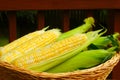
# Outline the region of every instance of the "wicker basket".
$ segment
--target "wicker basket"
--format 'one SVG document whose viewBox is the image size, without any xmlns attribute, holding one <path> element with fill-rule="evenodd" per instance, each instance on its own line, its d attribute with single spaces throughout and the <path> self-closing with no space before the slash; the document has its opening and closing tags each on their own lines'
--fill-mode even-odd
<svg viewBox="0 0 120 80">
<path fill-rule="evenodd" d="M 120 54 L 116 54 L 116 55 L 111 58 L 111 59 L 104 63 L 100 65 L 89 69 L 74 71 L 75 72 L 61 73 L 57 73 L 57 74 L 42 72 L 43 73 L 38 73 L 22 69 L 14 66 L 5 62 L 0 62 L 0 80 L 105 80 L 107 76 L 108 76 L 115 66 L 119 61 L 120 57 Z"/>
</svg>

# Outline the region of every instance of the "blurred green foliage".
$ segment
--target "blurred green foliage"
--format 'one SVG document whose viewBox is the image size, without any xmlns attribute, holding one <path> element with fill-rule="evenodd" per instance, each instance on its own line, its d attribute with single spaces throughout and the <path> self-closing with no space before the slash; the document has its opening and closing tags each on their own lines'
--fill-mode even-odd
<svg viewBox="0 0 120 80">
<path fill-rule="evenodd" d="M 5 45 L 9 43 L 9 42 L 8 38 L 4 36 L 0 36 L 0 47 Z"/>
</svg>

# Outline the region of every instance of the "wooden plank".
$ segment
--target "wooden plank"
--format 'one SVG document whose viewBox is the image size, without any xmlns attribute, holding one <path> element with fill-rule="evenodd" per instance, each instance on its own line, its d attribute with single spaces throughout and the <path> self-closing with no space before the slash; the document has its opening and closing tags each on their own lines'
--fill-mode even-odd
<svg viewBox="0 0 120 80">
<path fill-rule="evenodd" d="M 58 9 L 56 10 L 61 9 L 120 9 L 120 0 L 0 0 L 0 10 L 46 10 L 55 9 L 53 10 Z"/>
<path fill-rule="evenodd" d="M 112 80 L 120 80 L 120 61 L 117 65 L 117 67 L 116 65 L 112 72 Z"/>
<path fill-rule="evenodd" d="M 93 10 L 87 10 L 87 12 L 86 16 L 89 17 L 94 17 L 94 15 Z"/>
<path fill-rule="evenodd" d="M 9 13 L 8 11 L 7 17 L 8 15 L 9 28 L 9 42 L 11 42 L 15 40 L 16 38 L 17 33 L 16 28 L 16 12 L 12 11 L 10 11 Z"/>
<path fill-rule="evenodd" d="M 113 15 L 115 16 L 114 19 L 114 30 L 115 32 L 119 32 L 120 34 L 120 11 L 116 10 L 115 14 Z"/>
<path fill-rule="evenodd" d="M 116 13 L 114 15 L 114 32 L 119 32 L 120 34 L 120 11 L 116 11 Z M 120 80 L 120 61 L 115 68 L 113 70 L 112 75 L 112 79 L 115 80 Z"/>
<path fill-rule="evenodd" d="M 69 11 L 63 11 L 63 30 L 64 32 L 68 31 L 70 27 L 70 23 L 68 22 L 70 22 L 69 17 Z"/>
<path fill-rule="evenodd" d="M 45 24 L 45 18 L 44 11 L 38 11 L 37 15 L 38 23 L 38 30 L 42 30 L 40 29 L 44 28 Z"/>
</svg>

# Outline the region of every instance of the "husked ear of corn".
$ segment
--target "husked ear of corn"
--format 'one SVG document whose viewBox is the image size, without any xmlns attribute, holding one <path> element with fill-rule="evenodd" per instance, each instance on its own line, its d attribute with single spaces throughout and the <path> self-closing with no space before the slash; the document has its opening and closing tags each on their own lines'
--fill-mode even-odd
<svg viewBox="0 0 120 80">
<path fill-rule="evenodd" d="M 1 56 L 5 54 L 16 47 L 17 47 L 27 41 L 37 36 L 39 36 L 43 33 L 44 33 L 47 28 L 48 27 L 44 28 L 41 30 L 32 32 L 22 37 L 17 39 L 10 43 L 0 48 L 0 56 Z"/>
<path fill-rule="evenodd" d="M 77 47 L 84 44 L 87 40 L 87 36 L 84 34 L 78 34 L 74 35 L 70 37 L 64 39 L 56 42 L 50 45 L 45 47 L 39 52 L 36 51 L 36 52 L 29 54 L 27 54 L 18 58 L 11 63 L 14 64 L 16 66 L 26 68 L 31 66 L 32 65 L 37 64 L 46 60 L 50 60 L 49 59 L 63 55 L 66 53 L 67 53 L 73 50 Z"/>
<path fill-rule="evenodd" d="M 51 43 L 52 43 L 58 38 L 61 33 L 59 29 L 52 29 L 47 31 L 46 31 L 39 36 L 37 36 L 33 38 L 28 41 L 27 41 L 23 44 L 22 44 L 10 51 L 11 52 L 6 53 L 6 55 L 3 55 L 1 58 L 2 61 L 5 61 L 10 63 L 11 62 L 15 59 L 25 54 L 31 53 L 29 52 L 39 47 L 39 49 L 40 49 Z"/>
<path fill-rule="evenodd" d="M 63 63 L 67 60 L 68 60 L 74 56 L 78 55 L 79 53 L 84 51 L 88 49 L 85 49 L 95 40 L 99 38 L 105 31 L 103 32 L 100 31 L 102 30 L 96 30 L 98 31 L 94 31 L 86 33 L 87 39 L 83 44 L 78 46 L 78 47 L 73 50 L 69 52 L 69 51 L 65 53 L 62 55 L 55 57 L 52 58 L 48 60 L 44 60 L 44 61 L 37 63 L 39 64 L 34 64 L 26 68 L 29 70 L 31 70 L 37 72 L 42 72 L 50 69 L 55 67 L 55 66 L 59 65 Z"/>
</svg>

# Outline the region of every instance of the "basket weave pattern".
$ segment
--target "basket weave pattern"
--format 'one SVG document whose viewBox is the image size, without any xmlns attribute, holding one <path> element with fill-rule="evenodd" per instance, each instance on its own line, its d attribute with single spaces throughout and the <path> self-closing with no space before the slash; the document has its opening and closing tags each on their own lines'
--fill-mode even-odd
<svg viewBox="0 0 120 80">
<path fill-rule="evenodd" d="M 8 63 L 4 62 L 1 62 L 0 60 L 0 80 L 105 80 L 106 78 L 110 73 L 119 61 L 120 57 L 120 54 L 116 54 L 116 55 L 111 58 L 111 59 L 104 63 L 100 65 L 89 69 L 74 71 L 75 72 L 59 73 L 55 73 L 57 74 L 52 73 L 48 73 L 44 72 L 38 73 L 23 69 L 16 67 Z"/>
</svg>

